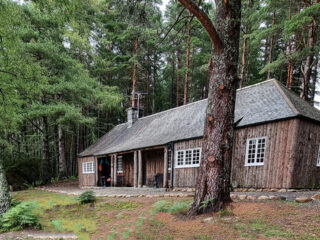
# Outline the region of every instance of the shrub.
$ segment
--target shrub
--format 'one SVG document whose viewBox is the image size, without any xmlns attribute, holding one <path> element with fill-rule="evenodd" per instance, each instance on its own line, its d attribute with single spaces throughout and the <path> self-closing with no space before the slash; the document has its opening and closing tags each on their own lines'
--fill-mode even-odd
<svg viewBox="0 0 320 240">
<path fill-rule="evenodd" d="M 164 200 L 160 200 L 162 201 L 157 201 L 157 202 L 153 204 L 152 214 L 153 212 L 153 214 L 157 212 L 167 212 L 171 214 L 177 214 L 185 212 L 189 209 L 191 202 L 189 201 L 174 202 L 174 203 Z"/>
<path fill-rule="evenodd" d="M 177 214 L 187 212 L 190 207 L 190 202 L 182 201 L 184 202 L 174 202 L 172 206 L 169 208 L 168 213 L 173 214 Z"/>
<path fill-rule="evenodd" d="M 92 203 L 96 201 L 96 199 L 95 195 L 93 191 L 86 191 L 84 192 L 80 195 L 78 199 L 82 205 L 83 204 Z"/>
<path fill-rule="evenodd" d="M 160 200 L 153 204 L 153 212 L 168 212 L 168 211 L 171 206 L 171 202 L 164 200 Z"/>
<path fill-rule="evenodd" d="M 32 227 L 36 229 L 37 229 L 41 227 L 38 217 L 34 214 L 33 210 L 38 207 L 38 206 L 37 202 L 22 202 L 13 207 L 11 207 L 8 212 L 5 213 L 0 219 L 0 223 L 1 231 L 21 230 L 22 229 L 26 227 Z"/>
</svg>

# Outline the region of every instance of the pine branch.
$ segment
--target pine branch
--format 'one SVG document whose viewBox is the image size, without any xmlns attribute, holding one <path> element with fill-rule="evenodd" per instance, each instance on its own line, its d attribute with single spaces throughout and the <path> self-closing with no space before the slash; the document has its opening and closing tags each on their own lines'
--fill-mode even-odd
<svg viewBox="0 0 320 240">
<path fill-rule="evenodd" d="M 220 52 L 224 51 L 223 50 L 223 44 L 212 22 L 205 12 L 198 7 L 192 0 L 179 0 L 179 2 L 191 12 L 197 18 L 207 31 L 214 45 L 215 49 L 215 51 Z"/>
</svg>

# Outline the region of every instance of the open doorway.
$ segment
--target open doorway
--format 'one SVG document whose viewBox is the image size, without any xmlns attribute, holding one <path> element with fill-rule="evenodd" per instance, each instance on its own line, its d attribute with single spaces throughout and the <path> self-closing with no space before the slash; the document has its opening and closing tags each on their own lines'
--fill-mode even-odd
<svg viewBox="0 0 320 240">
<path fill-rule="evenodd" d="M 97 159 L 98 169 L 98 186 L 109 187 L 111 186 L 111 157 L 103 157 Z"/>
</svg>

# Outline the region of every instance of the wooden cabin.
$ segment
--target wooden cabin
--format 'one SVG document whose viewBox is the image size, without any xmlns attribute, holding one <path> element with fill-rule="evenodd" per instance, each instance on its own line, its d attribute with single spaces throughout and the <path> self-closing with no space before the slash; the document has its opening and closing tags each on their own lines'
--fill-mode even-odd
<svg viewBox="0 0 320 240">
<path fill-rule="evenodd" d="M 320 188 L 320 111 L 301 99 L 277 81 L 273 79 L 237 90 L 235 113 L 235 130 L 231 176 L 233 187 L 260 188 Z M 144 117 L 137 117 L 141 114 L 135 107 L 127 110 L 128 122 L 118 125 L 78 156 L 80 187 L 89 186 L 172 187 L 195 187 L 201 156 L 202 141 L 207 103 L 206 99 Z"/>
</svg>

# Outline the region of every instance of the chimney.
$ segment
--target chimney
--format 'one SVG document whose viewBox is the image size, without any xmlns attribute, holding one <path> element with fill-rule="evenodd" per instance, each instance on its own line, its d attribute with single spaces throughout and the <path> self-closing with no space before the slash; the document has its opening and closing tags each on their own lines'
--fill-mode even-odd
<svg viewBox="0 0 320 240">
<path fill-rule="evenodd" d="M 143 111 L 140 107 L 140 109 L 136 107 L 131 107 L 126 109 L 127 113 L 127 120 L 129 124 L 128 128 L 129 128 L 139 119 L 137 118 L 143 117 Z"/>
</svg>

